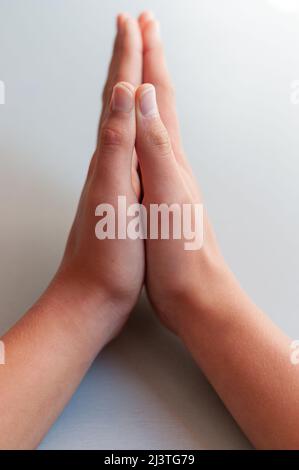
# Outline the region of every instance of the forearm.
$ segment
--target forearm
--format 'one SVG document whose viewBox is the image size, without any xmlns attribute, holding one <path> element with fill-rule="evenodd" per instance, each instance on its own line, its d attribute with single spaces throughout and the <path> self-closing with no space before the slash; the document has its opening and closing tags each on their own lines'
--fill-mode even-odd
<svg viewBox="0 0 299 470">
<path fill-rule="evenodd" d="M 65 406 L 98 352 L 111 339 L 114 310 L 99 290 L 97 300 L 81 286 L 80 292 L 76 283 L 58 280 L 54 281 L 44 295 L 29 311 L 2 339 L 5 345 L 6 363 L 0 367 L 0 410 L 1 422 L 0 449 L 22 449 L 35 448 Z"/>
<path fill-rule="evenodd" d="M 97 213 L 97 209 L 115 203 L 116 195 L 125 195 L 131 203 L 138 204 L 140 193 L 140 180 L 138 174 L 137 161 L 133 161 L 136 132 L 135 105 L 135 86 L 141 83 L 142 69 L 142 37 L 137 21 L 122 13 L 117 20 L 117 32 L 111 62 L 103 95 L 103 104 L 96 149 L 92 158 L 59 273 L 39 301 L 29 311 L 2 339 L 5 345 L 6 364 L 0 366 L 0 414 L 1 420 L 0 449 L 35 448 L 60 413 L 76 388 L 96 355 L 122 328 L 138 298 L 144 278 L 144 249 L 143 240 L 119 239 L 98 239 L 95 229 L 101 215 Z"/>
<path fill-rule="evenodd" d="M 212 298 L 207 302 L 207 291 L 201 298 L 195 295 L 190 299 L 189 312 L 181 326 L 180 335 L 197 362 L 240 426 L 251 441 L 258 448 L 298 448 L 299 442 L 298 426 L 299 414 L 298 392 L 299 388 L 299 371 L 290 362 L 290 339 L 281 331 L 251 302 L 228 270 L 224 269 L 216 273 L 213 280 Z"/>
</svg>

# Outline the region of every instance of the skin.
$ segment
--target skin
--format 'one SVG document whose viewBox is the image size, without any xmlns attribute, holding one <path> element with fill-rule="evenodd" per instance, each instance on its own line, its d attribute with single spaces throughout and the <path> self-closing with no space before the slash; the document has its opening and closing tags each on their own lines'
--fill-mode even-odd
<svg viewBox="0 0 299 470">
<path fill-rule="evenodd" d="M 173 89 L 167 69 L 157 23 L 151 13 L 143 13 L 137 21 L 124 15 L 118 17 L 118 31 L 103 97 L 103 107 L 96 150 L 92 159 L 76 216 L 61 265 L 53 281 L 37 303 L 4 337 L 7 364 L 0 367 L 0 407 L 1 423 L 0 448 L 26 449 L 36 447 L 68 401 L 96 355 L 123 327 L 139 295 L 144 279 L 149 298 L 162 323 L 181 338 L 253 445 L 258 448 L 299 448 L 297 425 L 299 414 L 299 373 L 290 361 L 290 340 L 254 305 L 241 288 L 222 257 L 206 211 L 204 215 L 204 244 L 200 251 L 184 251 L 183 240 L 146 240 L 146 244 L 139 240 L 97 240 L 94 235 L 95 219 L 94 208 L 102 202 L 115 204 L 118 195 L 126 195 L 129 203 L 140 201 L 147 207 L 152 203 L 200 203 L 204 201 L 182 147 Z M 130 111 L 120 110 L 120 104 L 125 101 Z"/>
<path fill-rule="evenodd" d="M 6 365 L 0 367 L 0 412 L 1 420 L 0 449 L 26 449 L 35 448 L 61 412 L 80 382 L 95 357 L 104 346 L 120 332 L 137 300 L 144 280 L 144 246 L 142 240 L 97 240 L 95 233 L 95 209 L 101 202 L 114 204 L 118 195 L 126 195 L 129 204 L 137 202 L 140 194 L 140 182 L 137 173 L 137 160 L 134 151 L 136 128 L 134 101 L 135 88 L 142 82 L 142 39 L 137 20 L 120 15 L 117 22 L 118 31 L 103 97 L 103 106 L 96 149 L 92 159 L 75 218 L 69 237 L 62 262 L 55 277 L 42 297 L 2 339 L 5 343 Z M 125 113 L 113 109 L 114 95 L 111 99 L 113 89 L 120 99 L 126 97 L 131 100 L 131 111 Z"/>
<path fill-rule="evenodd" d="M 204 212 L 204 244 L 200 251 L 184 251 L 182 244 L 185 240 L 146 240 L 146 284 L 148 295 L 161 321 L 181 338 L 235 419 L 256 448 L 265 449 L 297 449 L 299 445 L 298 421 L 299 417 L 299 373 L 290 360 L 290 340 L 246 295 L 229 269 L 220 252 L 206 212 Z M 140 100 L 146 91 L 150 92 L 151 85 L 142 85 L 136 92 L 136 106 L 137 126 L 136 145 L 144 188 L 144 204 L 165 202 L 169 203 L 204 202 L 183 150 L 180 137 L 173 90 L 166 66 L 158 27 L 154 19 L 144 14 L 139 19 L 143 36 L 144 57 L 143 62 L 143 79 L 155 86 L 157 101 L 156 112 L 145 118 L 140 111 Z"/>
</svg>

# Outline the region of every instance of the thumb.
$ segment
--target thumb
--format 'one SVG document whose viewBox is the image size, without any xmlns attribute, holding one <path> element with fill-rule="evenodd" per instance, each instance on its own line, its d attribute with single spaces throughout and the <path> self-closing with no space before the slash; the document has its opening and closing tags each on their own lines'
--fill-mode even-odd
<svg viewBox="0 0 299 470">
<path fill-rule="evenodd" d="M 165 181 L 177 177 L 177 163 L 173 152 L 169 135 L 160 117 L 156 98 L 156 94 L 154 86 L 150 84 L 144 84 L 139 87 L 136 92 L 136 148 L 141 170 L 143 184 L 145 191 L 150 188 L 165 186 Z"/>
<path fill-rule="evenodd" d="M 95 173 L 109 184 L 114 183 L 114 185 L 119 183 L 126 184 L 131 182 L 131 173 L 132 159 L 136 135 L 135 106 L 135 88 L 130 84 L 126 82 L 119 82 L 114 86 L 111 99 L 109 111 L 101 126 L 98 147 L 96 153 L 96 164 Z"/>
</svg>

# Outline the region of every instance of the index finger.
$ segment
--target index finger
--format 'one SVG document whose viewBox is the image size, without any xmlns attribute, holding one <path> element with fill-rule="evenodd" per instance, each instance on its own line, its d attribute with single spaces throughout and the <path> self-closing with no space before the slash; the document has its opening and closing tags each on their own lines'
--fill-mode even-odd
<svg viewBox="0 0 299 470">
<path fill-rule="evenodd" d="M 103 110 L 101 120 L 102 122 L 107 110 L 111 97 L 113 88 L 117 82 L 127 82 L 137 87 L 141 84 L 142 74 L 142 39 L 140 29 L 136 20 L 125 14 L 123 14 L 118 16 L 117 24 L 118 28 L 118 32 L 116 38 L 112 57 L 106 82 L 103 93 Z"/>
<path fill-rule="evenodd" d="M 185 159 L 183 152 L 180 134 L 179 123 L 177 114 L 174 89 L 167 66 L 163 46 L 160 35 L 158 22 L 153 19 L 152 14 L 144 13 L 139 18 L 139 23 L 142 34 L 143 44 L 143 82 L 152 84 L 155 86 L 160 113 L 163 122 L 168 131 L 177 160 L 183 163 Z"/>
</svg>

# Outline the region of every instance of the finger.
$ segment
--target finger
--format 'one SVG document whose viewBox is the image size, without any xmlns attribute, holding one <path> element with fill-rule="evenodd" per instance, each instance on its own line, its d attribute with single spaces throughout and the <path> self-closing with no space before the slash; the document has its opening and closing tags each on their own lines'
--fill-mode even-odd
<svg viewBox="0 0 299 470">
<path fill-rule="evenodd" d="M 128 15 L 124 13 L 117 15 L 116 25 L 117 23 L 117 32 L 114 41 L 113 49 L 111 58 L 110 63 L 108 68 L 108 72 L 105 84 L 103 90 L 102 98 L 103 102 L 103 109 L 109 104 L 109 100 L 107 104 L 107 95 L 106 90 L 111 87 L 111 83 L 115 74 L 115 70 L 117 69 L 120 58 L 120 44 L 122 35 L 124 30 L 123 27 Z"/>
<path fill-rule="evenodd" d="M 136 20 L 124 14 L 118 16 L 117 22 L 118 32 L 115 42 L 114 50 L 105 87 L 103 93 L 103 120 L 108 109 L 111 96 L 114 85 L 119 82 L 125 81 L 137 86 L 141 83 L 142 75 L 142 41 L 140 29 Z"/>
<path fill-rule="evenodd" d="M 135 143 L 136 132 L 135 109 L 135 87 L 127 82 L 120 82 L 114 86 L 108 112 L 106 117 L 102 124 L 99 136 L 99 144 L 96 153 L 96 161 L 95 165 L 94 176 L 99 178 L 110 186 L 111 190 L 125 188 L 131 183 L 132 156 Z"/>
<path fill-rule="evenodd" d="M 178 173 L 178 168 L 167 129 L 162 122 L 158 109 L 156 97 L 155 88 L 150 84 L 144 84 L 137 89 L 136 94 L 136 147 L 140 165 L 145 194 L 149 191 L 162 191 L 165 186 L 165 181 L 172 180 L 177 182 Z"/>
<path fill-rule="evenodd" d="M 136 149 L 135 148 L 133 152 L 132 163 L 132 184 L 133 188 L 138 200 L 140 200 L 142 195 L 141 190 L 140 171 L 138 163 L 138 159 L 136 151 Z"/>
<path fill-rule="evenodd" d="M 129 15 L 126 13 L 121 13 L 117 15 L 117 27 L 118 31 L 121 29 L 127 19 L 128 19 Z"/>
<path fill-rule="evenodd" d="M 155 86 L 159 108 L 162 120 L 169 133 L 175 155 L 179 162 L 184 163 L 185 161 L 181 140 L 175 100 L 175 95 L 173 86 L 167 66 L 159 30 L 159 25 L 156 20 L 151 19 L 146 21 L 147 15 L 144 19 L 140 18 L 139 25 L 141 21 L 142 26 L 143 48 L 143 81 L 151 83 Z"/>
<path fill-rule="evenodd" d="M 150 11 L 143 11 L 138 18 L 138 22 L 141 30 L 141 32 L 147 23 L 149 21 L 154 19 L 154 16 L 152 12 Z"/>
<path fill-rule="evenodd" d="M 117 81 L 124 80 L 129 82 L 135 86 L 140 85 L 142 81 L 142 38 L 139 26 L 137 20 L 134 18 L 128 17 L 124 23 L 122 40 L 120 46 L 120 60 L 118 69 L 116 75 Z"/>
</svg>

